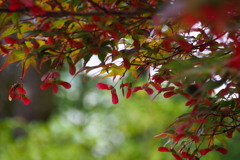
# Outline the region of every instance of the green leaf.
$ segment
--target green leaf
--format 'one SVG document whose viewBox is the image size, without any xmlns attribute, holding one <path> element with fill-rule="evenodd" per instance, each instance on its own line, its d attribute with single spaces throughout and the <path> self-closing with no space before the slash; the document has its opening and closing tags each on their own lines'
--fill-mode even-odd
<svg viewBox="0 0 240 160">
<path fill-rule="evenodd" d="M 15 26 L 18 27 L 19 23 L 20 17 L 18 13 L 12 13 L 12 21 Z"/>
<path fill-rule="evenodd" d="M 87 51 L 82 52 L 82 55 L 84 60 L 84 63 L 86 65 L 92 56 L 92 54 L 88 53 Z M 81 57 L 82 60 L 82 57 Z M 80 58 L 80 57 L 79 57 Z M 80 60 L 80 59 L 79 60 Z"/>
<path fill-rule="evenodd" d="M 55 21 L 54 21 L 53 25 L 50 27 L 53 29 L 57 28 L 61 28 L 65 25 L 65 21 L 66 23 L 67 19 L 60 19 Z"/>
<path fill-rule="evenodd" d="M 22 78 L 25 76 L 27 69 L 31 66 L 35 68 L 35 70 L 39 71 L 38 70 L 37 68 L 36 57 L 34 56 L 30 56 L 24 60 L 22 64 L 23 71 L 22 72 Z"/>
<path fill-rule="evenodd" d="M 105 52 L 100 52 L 98 55 L 99 60 L 102 62 L 104 62 L 107 55 L 107 53 Z"/>
<path fill-rule="evenodd" d="M 1 71 L 7 66 L 10 64 L 12 64 L 12 63 L 20 61 L 25 59 L 26 57 L 26 53 L 25 53 L 21 50 L 16 50 L 14 51 L 10 54 L 8 56 L 5 61 L 4 65 L 0 68 L 0 72 Z"/>
<path fill-rule="evenodd" d="M 102 47 L 101 47 L 99 52 L 98 57 L 101 62 L 104 62 L 107 55 L 107 53 L 111 53 L 111 51 L 112 51 L 110 47 L 106 46 Z"/>
<path fill-rule="evenodd" d="M 12 17 L 7 14 L 9 13 L 1 13 L 0 16 L 0 25 L 1 27 L 8 26 L 6 24 L 11 18 Z"/>
<path fill-rule="evenodd" d="M 1 39 L 10 35 L 17 32 L 17 29 L 13 26 L 8 26 L 6 30 L 5 30 L 1 33 L 0 38 Z"/>
</svg>

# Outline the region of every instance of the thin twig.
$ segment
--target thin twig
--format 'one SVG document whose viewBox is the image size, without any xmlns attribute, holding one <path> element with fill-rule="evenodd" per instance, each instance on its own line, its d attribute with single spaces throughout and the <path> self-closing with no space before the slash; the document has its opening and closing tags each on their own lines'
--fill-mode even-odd
<svg viewBox="0 0 240 160">
<path fill-rule="evenodd" d="M 109 13 L 109 11 L 105 8 L 99 5 L 91 0 L 87 0 L 87 1 L 93 5 L 91 6 L 95 6 L 94 7 L 99 9 L 105 12 L 105 13 Z"/>
<path fill-rule="evenodd" d="M 60 3 L 56 0 L 53 1 L 59 6 L 59 7 L 61 11 L 65 12 L 63 6 L 60 4 L 62 3 Z"/>
</svg>

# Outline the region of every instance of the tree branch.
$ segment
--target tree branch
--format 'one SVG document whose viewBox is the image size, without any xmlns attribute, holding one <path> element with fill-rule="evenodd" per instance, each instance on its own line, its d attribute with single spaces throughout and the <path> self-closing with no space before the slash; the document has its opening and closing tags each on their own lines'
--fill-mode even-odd
<svg viewBox="0 0 240 160">
<path fill-rule="evenodd" d="M 94 15 L 103 16 L 109 15 L 122 16 L 130 17 L 133 16 L 138 16 L 142 14 L 149 13 L 155 13 L 157 10 L 150 8 L 146 9 L 127 11 L 108 11 L 108 13 L 104 12 L 78 12 L 60 11 L 46 11 L 46 14 L 44 15 L 37 15 L 34 17 L 59 17 L 76 16 L 80 16 L 85 17 Z M 15 11 L 12 11 L 8 9 L 4 8 L 0 8 L 0 13 L 15 13 L 13 12 L 21 13 L 25 13 L 29 12 L 29 8 L 22 8 Z"/>
<path fill-rule="evenodd" d="M 91 6 L 95 6 L 94 7 L 99 9 L 105 12 L 105 13 L 109 13 L 107 9 L 99 5 L 91 0 L 86 0 L 93 5 Z"/>
</svg>

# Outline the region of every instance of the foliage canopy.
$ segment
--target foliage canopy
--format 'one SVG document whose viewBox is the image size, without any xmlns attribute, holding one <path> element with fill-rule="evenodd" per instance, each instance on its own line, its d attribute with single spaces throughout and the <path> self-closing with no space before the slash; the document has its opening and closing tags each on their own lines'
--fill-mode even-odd
<svg viewBox="0 0 240 160">
<path fill-rule="evenodd" d="M 119 103 L 116 85 L 119 84 L 123 95 L 129 98 L 132 93 L 143 90 L 154 98 L 160 94 L 167 98 L 177 95 L 182 95 L 187 99 L 186 106 L 190 108 L 191 112 L 182 115 L 161 134 L 154 137 L 156 138 L 165 137 L 169 138 L 165 146 L 157 148 L 161 152 L 171 152 L 176 159 L 198 159 L 210 151 L 214 150 L 224 154 L 228 152 L 224 145 L 224 140 L 222 140 L 223 146 L 215 145 L 215 139 L 222 134 L 231 139 L 235 131 L 240 132 L 239 123 L 239 96 L 240 84 L 239 80 L 240 58 L 240 40 L 239 31 L 240 1 L 236 0 L 182 0 L 178 1 L 170 0 L 145 0 L 129 0 L 125 1 L 119 0 L 36 0 L 1 0 L 0 5 L 0 21 L 1 35 L 0 53 L 4 59 L 4 63 L 1 67 L 0 72 L 10 64 L 17 62 L 21 65 L 22 71 L 18 81 L 9 90 L 9 100 L 15 98 L 22 100 L 25 105 L 30 103 L 23 85 L 27 69 L 32 66 L 40 73 L 43 66 L 48 66 L 49 71 L 42 76 L 43 84 L 39 87 L 43 90 L 51 87 L 54 93 L 58 92 L 59 85 L 69 90 L 71 84 L 61 80 L 60 71 L 66 63 L 69 69 L 69 73 L 74 77 L 83 72 L 87 75 L 91 70 L 100 69 L 100 72 L 95 76 L 112 77 L 114 84 L 97 83 L 97 88 L 111 91 L 113 104 Z M 97 56 L 101 63 L 89 67 L 88 62 L 93 56 Z M 138 79 L 147 72 L 149 70 L 147 82 L 139 86 Z"/>
</svg>

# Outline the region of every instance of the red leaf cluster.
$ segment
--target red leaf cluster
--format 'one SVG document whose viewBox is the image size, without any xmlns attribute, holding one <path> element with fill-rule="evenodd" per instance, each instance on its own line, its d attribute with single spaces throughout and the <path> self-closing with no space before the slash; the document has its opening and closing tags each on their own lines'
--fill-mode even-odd
<svg viewBox="0 0 240 160">
<path fill-rule="evenodd" d="M 51 81 L 52 79 L 56 79 L 60 77 L 60 76 L 59 72 L 48 72 L 42 76 L 41 81 Z"/>
<path fill-rule="evenodd" d="M 40 45 L 39 44 L 36 40 L 32 41 L 31 42 L 33 46 L 33 49 L 38 49 Z"/>
<path fill-rule="evenodd" d="M 182 49 L 188 53 L 191 51 L 193 46 L 190 44 L 189 45 L 189 41 L 188 43 L 184 38 L 180 37 L 178 38 L 176 38 L 177 43 L 179 44 Z"/>
<path fill-rule="evenodd" d="M 117 31 L 118 30 L 124 34 L 127 34 L 127 30 L 119 23 L 115 23 L 115 27 Z"/>
<path fill-rule="evenodd" d="M 112 98 L 112 102 L 113 104 L 117 104 L 119 100 L 118 101 L 118 96 L 116 92 L 116 89 L 111 85 L 106 84 L 102 83 L 97 83 L 96 85 L 99 89 L 104 90 L 110 90 L 111 92 Z"/>
<path fill-rule="evenodd" d="M 89 32 L 91 32 L 97 29 L 99 27 L 95 24 L 84 24 L 86 25 L 82 28 L 86 31 Z"/>
<path fill-rule="evenodd" d="M 21 1 L 17 0 L 11 0 L 10 3 L 9 8 L 12 12 L 13 11 L 17 10 L 25 6 Z"/>
<path fill-rule="evenodd" d="M 26 90 L 18 83 L 17 83 L 13 85 L 9 92 L 9 99 L 11 102 L 12 98 L 17 98 L 15 99 L 22 100 L 24 104 L 25 105 L 26 105 L 30 104 L 30 100 L 26 97 Z"/>
<path fill-rule="evenodd" d="M 132 90 L 132 92 L 136 92 L 140 90 L 145 90 L 147 93 L 149 95 L 153 94 L 153 88 L 152 90 L 149 86 L 149 84 L 144 84 L 144 85 L 136 87 L 135 86 Z"/>
<path fill-rule="evenodd" d="M 152 79 L 154 83 L 160 84 L 164 81 L 166 80 L 161 76 L 158 74 L 154 74 L 156 75 L 153 75 Z"/>
<path fill-rule="evenodd" d="M 143 8 L 145 6 L 144 3 L 137 0 L 131 0 L 131 2 L 132 4 L 137 6 L 138 7 Z"/>
<path fill-rule="evenodd" d="M 42 8 L 36 5 L 34 5 L 30 7 L 30 13 L 34 16 L 41 15 L 45 15 L 46 13 Z"/>
<path fill-rule="evenodd" d="M 198 151 L 201 155 L 205 155 L 209 152 L 213 150 L 214 149 L 206 148 Z M 222 147 L 219 147 L 215 149 L 217 151 L 221 153 L 222 154 L 227 154 L 228 152 L 228 150 Z"/>
<path fill-rule="evenodd" d="M 175 159 L 179 160 L 183 158 L 194 159 L 189 151 L 194 151 L 198 155 L 205 155 L 213 149 L 223 154 L 227 153 L 227 149 L 220 147 L 203 149 L 198 151 L 193 149 L 186 150 L 184 145 L 178 153 L 174 151 L 181 144 L 177 142 L 185 140 L 195 144 L 199 150 L 201 140 L 198 134 L 202 136 L 219 133 L 225 127 L 222 122 L 213 124 L 220 126 L 221 130 L 217 128 L 212 133 L 208 126 L 201 124 L 213 119 L 220 122 L 218 115 L 222 116 L 221 112 L 227 111 L 226 118 L 231 109 L 222 109 L 221 100 L 226 100 L 227 95 L 239 94 L 237 82 L 235 78 L 237 72 L 240 68 L 240 50 L 239 35 L 236 34 L 238 27 L 234 21 L 239 17 L 239 6 L 236 0 L 213 2 L 188 1 L 173 2 L 170 6 L 168 0 L 159 1 L 155 0 L 129 0 L 125 2 L 121 0 L 117 0 L 113 3 L 93 1 L 81 1 L 82 8 L 70 2 L 63 1 L 60 5 L 52 1 L 47 1 L 47 12 L 37 4 L 45 5 L 45 1 L 23 0 L 10 0 L 2 2 L 3 12 L 7 12 L 11 16 L 10 20 L 6 19 L 6 25 L 12 27 L 23 26 L 23 29 L 17 30 L 12 33 L 4 31 L 6 27 L 2 31 L 10 35 L 17 34 L 20 39 L 9 37 L 3 39 L 5 43 L 0 45 L 0 50 L 12 62 L 18 61 L 26 66 L 32 65 L 37 68 L 39 58 L 41 64 L 47 61 L 51 61 L 52 68 L 59 69 L 68 62 L 69 73 L 74 76 L 84 70 L 86 74 L 97 68 L 101 68 L 103 74 L 109 74 L 103 77 L 120 76 L 122 83 L 121 87 L 124 97 L 129 98 L 135 92 L 142 90 L 149 95 L 154 94 L 154 87 L 158 93 L 153 99 L 161 93 L 166 99 L 180 93 L 187 99 L 186 106 L 192 107 L 192 111 L 179 117 L 169 128 L 172 132 L 162 134 L 155 137 L 166 137 L 173 141 L 174 145 L 171 149 L 164 147 L 157 148 L 161 152 L 171 152 Z M 58 93 L 58 87 L 62 86 L 67 89 L 71 88 L 71 84 L 61 80 L 58 72 L 52 71 L 42 76 L 43 84 L 39 87 L 43 90 L 51 88 L 54 93 Z M 132 75 L 138 78 L 142 73 L 137 72 L 142 68 L 153 68 L 155 74 L 152 76 L 150 71 L 146 84 L 134 87 L 131 87 L 135 80 L 130 83 L 124 83 L 125 74 L 129 69 Z M 25 105 L 31 102 L 26 96 L 26 92 L 21 85 L 15 85 L 9 92 L 9 99 L 16 98 L 22 100 Z M 112 103 L 117 104 L 119 100 L 115 86 L 102 83 L 95 84 L 99 89 L 107 90 L 111 93 Z M 222 90 L 217 94 L 213 93 L 213 87 L 223 84 L 224 80 L 227 86 L 229 82 L 237 84 Z M 187 87 L 198 82 L 202 85 L 201 93 L 193 92 L 188 94 Z M 101 61 L 100 65 L 92 66 L 86 65 L 96 53 Z M 235 128 L 230 130 L 226 127 L 226 136 L 231 139 Z M 76 63 L 83 60 L 82 69 L 76 73 Z M 18 56 L 16 50 L 25 51 L 26 57 Z M 123 60 L 121 65 L 114 65 L 118 58 Z M 227 66 L 222 72 L 218 64 Z M 131 48 L 135 48 L 134 54 L 126 51 Z M 215 80 L 215 75 L 220 76 L 221 80 Z M 214 112 L 215 108 L 219 109 L 219 114 Z M 124 45 L 125 50 L 119 51 L 123 47 L 118 45 Z M 162 5 L 160 11 L 156 5 Z M 162 83 L 167 81 L 165 89 Z M 216 53 L 222 57 L 217 59 Z M 32 48 L 26 47 L 32 43 Z M 228 106 L 234 108 L 237 104 Z M 28 14 L 26 19 L 21 19 Z M 232 101 L 239 102 L 234 98 Z M 195 128 L 202 125 L 200 129 Z M 20 13 L 17 17 L 15 13 Z M 229 61 L 225 61 L 230 56 Z M 203 129 L 204 134 L 200 133 Z M 193 35 L 190 33 L 198 33 Z"/>
<path fill-rule="evenodd" d="M 101 18 L 97 15 L 93 15 L 92 18 L 92 20 L 96 22 L 100 22 L 101 20 Z"/>
<path fill-rule="evenodd" d="M 75 41 L 72 39 L 68 39 L 69 44 L 71 48 L 75 48 L 79 49 L 83 47 L 84 47 L 82 43 L 77 41 Z"/>
<path fill-rule="evenodd" d="M 131 83 L 126 83 L 122 84 L 120 88 L 122 89 L 123 97 L 125 92 L 124 91 L 124 87 L 127 87 L 127 92 L 126 97 L 127 99 L 130 98 L 130 97 L 132 93 Z"/>
<path fill-rule="evenodd" d="M 0 48 L 4 55 L 5 54 L 9 54 L 8 48 L 7 50 L 4 46 L 0 45 Z"/>
<path fill-rule="evenodd" d="M 157 91 L 161 91 L 162 87 L 158 84 L 151 84 Z"/>
<path fill-rule="evenodd" d="M 53 41 L 53 36 L 48 36 L 48 38 L 46 44 L 53 45 L 54 43 L 53 44 L 54 39 Z"/>
<path fill-rule="evenodd" d="M 63 81 L 62 81 L 56 80 L 58 81 L 47 81 L 39 87 L 43 90 L 49 89 L 47 88 L 52 87 L 52 91 L 55 93 L 59 92 L 58 91 L 58 87 L 59 85 L 64 87 L 66 89 L 70 89 L 71 88 L 71 84 L 67 82 Z"/>
<path fill-rule="evenodd" d="M 188 158 L 188 159 L 192 158 L 192 155 L 187 152 L 182 152 L 181 155 L 183 158 Z"/>
<path fill-rule="evenodd" d="M 199 136 L 195 135 L 191 135 L 190 138 L 197 143 L 201 141 L 200 140 Z"/>
<path fill-rule="evenodd" d="M 182 160 L 182 159 L 178 154 L 172 153 L 172 154 L 176 160 Z"/>
<path fill-rule="evenodd" d="M 176 126 L 176 130 L 175 131 L 178 135 L 182 135 L 186 130 L 186 129 L 190 128 L 189 127 L 192 123 L 191 119 L 186 120 L 184 123 L 183 123 Z"/>
<path fill-rule="evenodd" d="M 17 44 L 18 42 L 15 38 L 9 37 L 5 37 L 4 40 L 7 44 Z"/>
<path fill-rule="evenodd" d="M 123 59 L 123 66 L 124 66 L 126 70 L 130 69 L 131 65 L 128 59 L 124 58 Z"/>
<path fill-rule="evenodd" d="M 232 138 L 233 134 L 233 132 L 236 130 L 232 129 L 227 132 L 227 136 L 228 138 Z"/>
<path fill-rule="evenodd" d="M 180 134 L 175 137 L 174 138 L 174 142 L 178 142 L 185 137 L 187 136 L 183 134 Z"/>
<path fill-rule="evenodd" d="M 234 50 L 234 53 L 231 58 L 228 62 L 228 66 L 234 69 L 239 70 L 240 68 L 240 42 L 236 43 L 236 46 Z"/>
<path fill-rule="evenodd" d="M 117 50 L 113 49 L 112 52 L 113 56 L 114 54 L 115 56 L 120 54 Z"/>
<path fill-rule="evenodd" d="M 52 91 L 55 93 L 59 92 L 58 91 L 58 87 L 59 85 L 64 87 L 65 89 L 69 89 L 71 88 L 71 84 L 67 82 L 59 80 L 58 79 L 60 76 L 61 75 L 57 72 L 49 72 L 45 74 L 44 74 L 41 79 L 41 81 L 45 82 L 41 85 L 40 86 L 41 89 L 44 90 L 49 89 L 47 88 L 52 87 Z"/>
<path fill-rule="evenodd" d="M 31 15 L 35 16 L 38 15 L 45 15 L 46 13 L 42 8 L 36 5 L 30 0 L 10 0 L 10 3 L 8 8 L 10 9 L 8 10 L 15 11 L 24 7 L 28 7 L 30 11 Z"/>
</svg>

